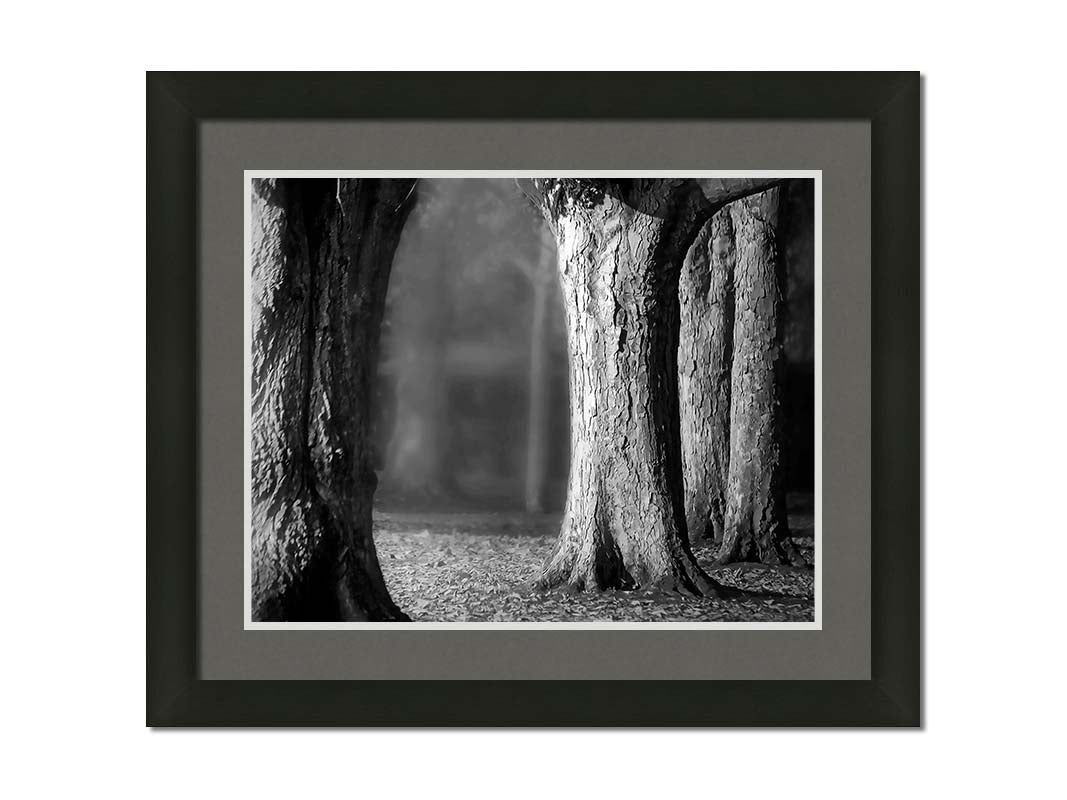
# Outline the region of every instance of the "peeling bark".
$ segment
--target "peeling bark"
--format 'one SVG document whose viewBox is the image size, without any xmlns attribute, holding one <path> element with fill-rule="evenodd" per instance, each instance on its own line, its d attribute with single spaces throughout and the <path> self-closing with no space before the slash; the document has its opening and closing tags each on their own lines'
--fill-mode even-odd
<svg viewBox="0 0 1067 800">
<path fill-rule="evenodd" d="M 565 586 L 575 590 L 651 587 L 697 595 L 715 595 L 719 586 L 696 565 L 686 536 L 677 405 L 678 277 L 683 257 L 708 208 L 698 187 L 690 181 L 640 180 L 604 186 L 598 182 L 547 181 L 538 187 L 542 204 L 555 229 L 569 348 L 572 452 L 567 502 L 560 537 L 538 580 L 542 588 Z"/>
<path fill-rule="evenodd" d="M 414 194 L 411 180 L 328 180 L 282 179 L 253 181 L 252 206 L 252 614 L 256 621 L 407 619 L 390 598 L 381 573 L 371 533 L 371 504 L 376 482 L 369 451 L 371 383 L 376 370 L 381 317 L 392 258 Z"/>
<path fill-rule="evenodd" d="M 681 433 L 687 527 L 690 543 L 722 541 L 726 507 L 730 443 L 731 368 L 733 348 L 734 309 L 734 232 L 729 210 L 723 209 L 702 227 L 688 252 L 682 268 L 679 287 L 681 321 L 678 359 Z"/>
<path fill-rule="evenodd" d="M 783 457 L 782 385 L 784 380 L 782 272 L 784 268 L 779 223 L 779 188 L 774 188 L 732 204 L 729 209 L 735 233 L 736 259 L 734 274 L 735 310 L 731 380 L 730 453 L 724 538 L 718 553 L 718 562 L 755 561 L 772 564 L 804 564 L 789 537 L 785 498 L 785 461 Z"/>
</svg>

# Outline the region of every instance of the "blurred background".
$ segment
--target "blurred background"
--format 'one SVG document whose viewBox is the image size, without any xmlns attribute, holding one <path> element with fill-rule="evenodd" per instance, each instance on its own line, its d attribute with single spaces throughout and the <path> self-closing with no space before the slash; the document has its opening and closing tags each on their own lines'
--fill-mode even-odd
<svg viewBox="0 0 1067 800">
<path fill-rule="evenodd" d="M 386 510 L 489 511 L 561 511 L 565 500 L 569 453 L 566 335 L 556 272 L 555 245 L 540 216 L 511 179 L 421 179 L 417 204 L 406 225 L 394 263 L 383 324 L 381 360 L 375 399 L 373 435 L 379 482 L 375 505 Z M 814 306 L 813 180 L 794 180 L 787 183 L 783 234 L 787 269 L 785 343 L 788 371 L 785 396 L 790 491 L 811 491 L 814 477 Z"/>
</svg>

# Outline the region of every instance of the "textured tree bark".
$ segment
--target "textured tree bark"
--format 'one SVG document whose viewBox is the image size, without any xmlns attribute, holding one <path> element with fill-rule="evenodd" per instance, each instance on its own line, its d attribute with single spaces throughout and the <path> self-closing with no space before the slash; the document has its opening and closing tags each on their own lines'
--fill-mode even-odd
<svg viewBox="0 0 1067 800">
<path fill-rule="evenodd" d="M 782 274 L 784 262 L 779 239 L 779 191 L 777 187 L 732 203 L 729 209 L 735 233 L 736 261 L 734 272 L 735 311 L 731 381 L 730 448 L 724 537 L 718 553 L 718 562 L 755 561 L 772 564 L 804 564 L 789 536 L 785 498 L 785 463 L 782 451 L 782 384 L 784 379 Z"/>
<path fill-rule="evenodd" d="M 549 178 L 520 182 L 554 227 L 568 332 L 571 406 L 571 462 L 566 510 L 558 541 L 539 578 L 540 587 L 566 586 L 578 590 L 653 586 L 666 590 L 702 595 L 718 595 L 720 587 L 696 565 L 689 543 L 685 519 L 678 400 L 679 275 L 683 259 L 701 225 L 726 204 L 774 185 L 776 180 L 597 180 Z"/>
<path fill-rule="evenodd" d="M 679 282 L 680 315 L 679 366 L 680 417 L 686 517 L 690 542 L 721 542 L 725 517 L 729 463 L 730 411 L 734 316 L 734 232 L 729 210 L 718 211 L 700 230 L 684 261 Z"/>
<path fill-rule="evenodd" d="M 252 611 L 255 621 L 407 619 L 388 596 L 371 535 L 371 504 L 376 481 L 368 447 L 371 383 L 376 370 L 380 325 L 390 268 L 403 223 L 413 203 L 413 180 L 254 180 L 252 204 Z"/>
<path fill-rule="evenodd" d="M 707 208 L 697 185 L 686 181 L 626 181 L 616 185 L 593 181 L 546 181 L 537 185 L 541 203 L 554 226 L 568 335 L 572 450 L 567 502 L 560 537 L 538 580 L 542 588 L 565 586 L 575 590 L 649 587 L 698 595 L 716 595 L 718 586 L 695 564 L 685 531 L 677 397 L 678 276 L 683 258 Z"/>
</svg>

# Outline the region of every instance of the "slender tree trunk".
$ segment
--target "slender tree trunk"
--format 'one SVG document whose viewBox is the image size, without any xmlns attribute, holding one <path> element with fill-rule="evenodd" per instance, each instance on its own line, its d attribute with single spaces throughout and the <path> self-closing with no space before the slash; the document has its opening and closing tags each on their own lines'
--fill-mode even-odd
<svg viewBox="0 0 1067 800">
<path fill-rule="evenodd" d="M 782 279 L 783 262 L 779 231 L 779 191 L 777 187 L 734 203 L 729 208 L 736 238 L 734 343 L 731 382 L 730 451 L 725 532 L 718 556 L 719 562 L 752 561 L 767 563 L 803 563 L 789 537 L 785 498 L 785 463 L 782 450 L 782 393 L 785 365 L 782 343 L 783 321 Z"/>
<path fill-rule="evenodd" d="M 687 526 L 691 543 L 722 540 L 726 506 L 730 440 L 731 367 L 733 347 L 734 310 L 733 272 L 735 255 L 733 227 L 728 209 L 723 209 L 702 227 L 688 253 L 682 268 L 679 286 L 680 309 L 679 384 L 681 432 Z"/>
<path fill-rule="evenodd" d="M 543 512 L 546 473 L 548 462 L 548 441 L 549 377 L 547 368 L 549 343 L 547 319 L 551 303 L 557 301 L 556 248 L 553 228 L 542 224 L 540 232 L 540 252 L 537 261 L 515 261 L 516 265 L 528 280 L 533 291 L 530 337 L 530 354 L 528 378 L 528 398 L 527 440 L 524 495 L 526 511 L 536 513 Z"/>
<path fill-rule="evenodd" d="M 541 278 L 533 283 L 532 319 L 530 334 L 530 361 L 528 377 L 528 412 L 525 484 L 525 507 L 528 512 L 543 512 L 544 483 L 547 457 L 548 383 L 546 374 L 547 348 L 546 319 L 551 288 L 551 283 Z M 551 252 L 546 250 L 546 260 L 551 258 Z"/>
<path fill-rule="evenodd" d="M 371 383 L 376 370 L 381 317 L 392 258 L 414 193 L 411 180 L 328 180 L 282 179 L 253 181 L 252 218 L 252 613 L 257 621 L 406 619 L 385 588 L 371 533 L 371 504 L 376 481 L 370 458 L 369 441 Z"/>
</svg>

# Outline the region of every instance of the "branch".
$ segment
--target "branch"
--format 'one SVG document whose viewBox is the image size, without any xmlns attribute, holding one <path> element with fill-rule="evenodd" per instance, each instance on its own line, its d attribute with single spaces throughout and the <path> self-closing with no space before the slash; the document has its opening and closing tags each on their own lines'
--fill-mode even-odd
<svg viewBox="0 0 1067 800">
<path fill-rule="evenodd" d="M 416 178 L 413 182 L 408 192 L 398 205 L 394 208 L 393 213 L 398 213 L 401 208 L 407 201 L 415 190 L 420 180 Z"/>
<path fill-rule="evenodd" d="M 707 201 L 713 206 L 716 211 L 732 202 L 773 187 L 784 182 L 786 178 L 697 178 L 696 181 L 699 185 Z"/>
</svg>

